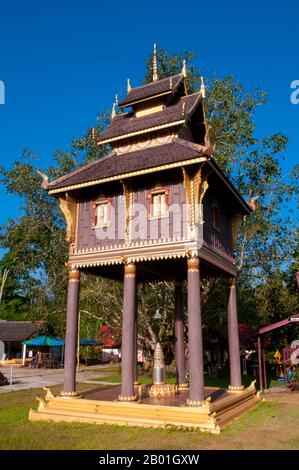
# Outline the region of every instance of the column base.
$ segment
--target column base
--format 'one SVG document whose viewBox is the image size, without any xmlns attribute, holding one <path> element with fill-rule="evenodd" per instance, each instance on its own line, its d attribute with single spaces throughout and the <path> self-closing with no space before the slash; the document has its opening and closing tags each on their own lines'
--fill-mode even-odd
<svg viewBox="0 0 299 470">
<path fill-rule="evenodd" d="M 72 392 L 67 392 L 61 391 L 59 395 L 62 398 L 82 398 L 82 394 L 80 394 L 80 393 L 76 391 Z"/>
<path fill-rule="evenodd" d="M 124 402 L 128 402 L 137 401 L 138 399 L 137 395 L 133 394 L 135 395 L 128 396 L 124 396 L 120 395 L 118 397 L 118 401 Z"/>
<path fill-rule="evenodd" d="M 244 390 L 244 385 L 236 386 L 229 385 L 228 388 L 228 390 L 233 391 L 240 391 Z"/>
<path fill-rule="evenodd" d="M 187 406 L 196 407 L 201 407 L 205 404 L 205 400 L 201 400 L 199 401 L 187 399 Z"/>
<path fill-rule="evenodd" d="M 182 390 L 182 391 L 184 390 L 188 390 L 189 388 L 189 384 L 187 383 L 183 383 L 181 384 L 177 384 L 178 388 L 178 390 Z"/>
</svg>

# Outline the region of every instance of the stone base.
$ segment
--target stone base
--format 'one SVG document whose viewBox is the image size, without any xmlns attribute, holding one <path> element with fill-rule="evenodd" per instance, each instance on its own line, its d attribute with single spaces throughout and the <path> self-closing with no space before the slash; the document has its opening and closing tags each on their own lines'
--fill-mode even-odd
<svg viewBox="0 0 299 470">
<path fill-rule="evenodd" d="M 61 391 L 60 393 L 60 397 L 63 398 L 81 398 L 82 396 L 82 394 L 78 392 L 74 391 L 75 392 L 67 392 Z"/>
<path fill-rule="evenodd" d="M 135 394 L 131 396 L 125 396 L 119 395 L 118 397 L 118 401 L 123 402 L 128 402 L 137 401 L 137 397 Z"/>
<path fill-rule="evenodd" d="M 149 396 L 152 397 L 167 397 L 172 396 L 178 393 L 178 386 L 174 384 L 153 384 L 149 389 Z"/>
<path fill-rule="evenodd" d="M 203 406 L 172 406 L 153 404 L 145 404 L 134 401 L 129 402 L 109 401 L 94 399 L 88 399 L 88 392 L 84 392 L 81 400 L 71 397 L 67 400 L 59 396 L 53 396 L 51 392 L 47 392 L 45 399 L 38 398 L 39 403 L 38 410 L 30 410 L 29 420 L 34 421 L 76 422 L 98 424 L 112 424 L 130 426 L 152 427 L 159 428 L 174 426 L 178 428 L 195 429 L 219 434 L 222 429 L 236 418 L 257 405 L 261 399 L 260 393 L 256 393 L 254 382 L 250 387 L 239 393 L 229 393 L 225 391 L 213 401 L 208 397 L 205 401 Z"/>
<path fill-rule="evenodd" d="M 236 386 L 229 385 L 228 388 L 228 390 L 233 391 L 240 391 L 244 390 L 244 385 Z"/>
<path fill-rule="evenodd" d="M 200 401 L 198 401 L 187 399 L 187 406 L 195 407 L 199 407 L 204 406 L 206 402 L 204 401 L 206 400 Z"/>
<path fill-rule="evenodd" d="M 183 390 L 181 391 L 185 390 L 188 390 L 189 388 L 189 384 L 185 383 L 181 384 L 177 384 L 178 390 Z"/>
</svg>

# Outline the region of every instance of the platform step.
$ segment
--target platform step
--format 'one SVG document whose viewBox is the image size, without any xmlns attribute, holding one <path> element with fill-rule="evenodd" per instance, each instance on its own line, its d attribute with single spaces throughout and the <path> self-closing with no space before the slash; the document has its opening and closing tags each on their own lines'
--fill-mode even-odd
<svg viewBox="0 0 299 470">
<path fill-rule="evenodd" d="M 71 398 L 54 397 L 48 389 L 45 401 L 39 397 L 39 406 L 37 411 L 30 410 L 29 419 L 34 421 L 41 420 L 63 421 L 102 424 L 113 424 L 131 426 L 154 427 L 162 427 L 173 426 L 200 430 L 218 434 L 226 425 L 245 412 L 255 406 L 260 400 L 253 384 L 245 390 L 241 391 L 229 391 L 212 403 L 207 400 L 202 407 L 156 405 L 137 402 L 102 401 L 83 398 Z"/>
</svg>

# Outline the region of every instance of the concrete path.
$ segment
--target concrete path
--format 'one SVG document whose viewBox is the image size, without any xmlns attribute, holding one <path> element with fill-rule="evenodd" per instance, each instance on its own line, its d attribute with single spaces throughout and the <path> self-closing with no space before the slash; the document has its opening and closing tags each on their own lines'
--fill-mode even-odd
<svg viewBox="0 0 299 470">
<path fill-rule="evenodd" d="M 9 385 L 0 387 L 0 394 L 8 392 L 36 388 L 41 388 L 47 386 L 51 386 L 63 384 L 63 377 L 64 373 L 63 369 L 37 369 L 25 368 L 14 366 L 12 371 L 13 381 L 12 386 Z M 105 371 L 105 366 L 100 366 L 91 366 L 82 368 L 77 374 L 77 382 L 98 383 L 100 386 L 101 382 L 94 382 L 94 379 L 113 374 Z M 10 367 L 0 367 L 0 371 L 10 380 Z M 97 371 L 101 368 L 103 372 Z M 111 367 L 111 365 L 107 365 L 106 367 Z"/>
</svg>

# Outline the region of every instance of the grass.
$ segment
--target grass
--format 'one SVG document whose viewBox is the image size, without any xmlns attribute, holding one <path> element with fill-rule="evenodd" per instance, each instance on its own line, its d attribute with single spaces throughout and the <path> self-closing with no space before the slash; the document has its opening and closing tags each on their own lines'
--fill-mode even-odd
<svg viewBox="0 0 299 470">
<path fill-rule="evenodd" d="M 272 401 L 263 402 L 254 409 L 241 417 L 224 430 L 222 434 L 218 436 L 206 434 L 199 431 L 178 430 L 174 428 L 166 429 L 147 429 L 131 427 L 130 428 L 112 425 L 98 425 L 40 422 L 28 422 L 29 409 L 37 407 L 36 395 L 44 395 L 44 391 L 39 389 L 0 394 L 0 449 L 56 449 L 60 450 L 75 449 L 95 449 L 99 450 L 128 449 L 178 449 L 182 450 L 195 449 L 299 449 L 299 395 L 295 392 L 267 399 Z M 78 390 L 84 390 L 91 386 L 80 384 Z M 52 387 L 52 392 L 57 393 L 60 387 Z"/>
</svg>

